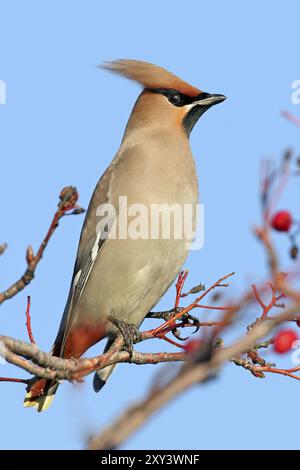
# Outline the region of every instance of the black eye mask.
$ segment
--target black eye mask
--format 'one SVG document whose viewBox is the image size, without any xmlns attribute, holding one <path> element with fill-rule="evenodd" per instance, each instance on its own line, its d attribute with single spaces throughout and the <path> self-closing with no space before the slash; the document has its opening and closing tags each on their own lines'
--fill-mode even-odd
<svg viewBox="0 0 300 470">
<path fill-rule="evenodd" d="M 176 90 L 172 89 L 169 89 L 159 88 L 157 89 L 150 89 L 151 92 L 161 94 L 165 96 L 171 104 L 177 107 L 180 107 L 191 104 L 195 101 L 196 101 L 207 98 L 210 95 L 207 93 L 201 93 L 195 97 L 191 97 L 183 94 Z"/>
</svg>

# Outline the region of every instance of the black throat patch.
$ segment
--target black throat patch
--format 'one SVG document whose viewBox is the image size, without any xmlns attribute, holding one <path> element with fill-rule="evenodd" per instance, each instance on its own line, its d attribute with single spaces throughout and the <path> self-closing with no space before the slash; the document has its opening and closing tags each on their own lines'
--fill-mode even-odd
<svg viewBox="0 0 300 470">
<path fill-rule="evenodd" d="M 189 137 L 195 125 L 199 119 L 209 108 L 209 106 L 207 106 L 195 105 L 194 107 L 190 109 L 183 119 L 182 123 L 185 130 L 185 131 Z"/>
</svg>

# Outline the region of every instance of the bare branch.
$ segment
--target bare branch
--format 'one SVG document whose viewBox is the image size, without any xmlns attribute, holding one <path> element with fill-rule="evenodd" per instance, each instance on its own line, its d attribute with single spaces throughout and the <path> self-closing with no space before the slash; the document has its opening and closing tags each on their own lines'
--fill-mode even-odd
<svg viewBox="0 0 300 470">
<path fill-rule="evenodd" d="M 40 246 L 36 255 L 34 255 L 31 247 L 28 247 L 26 254 L 27 268 L 22 276 L 8 288 L 0 294 L 0 304 L 13 297 L 26 287 L 31 282 L 35 275 L 35 271 L 42 257 L 50 239 L 58 226 L 60 219 L 70 211 L 73 214 L 80 214 L 85 210 L 76 205 L 78 198 L 78 194 L 75 187 L 70 186 L 63 189 L 60 194 L 60 201 L 58 205 L 58 210 L 56 211 L 46 235 Z"/>
<path fill-rule="evenodd" d="M 0 256 L 2 255 L 7 248 L 7 244 L 5 243 L 3 244 L 1 244 L 0 247 Z"/>
<path fill-rule="evenodd" d="M 300 127 L 300 119 L 295 116 L 289 112 L 287 111 L 282 111 L 282 116 L 291 122 L 298 127 Z"/>
<path fill-rule="evenodd" d="M 146 399 L 129 408 L 112 424 L 108 427 L 99 435 L 91 438 L 88 445 L 89 449 L 96 449 L 98 450 L 115 448 L 123 442 L 148 420 L 153 414 L 193 385 L 203 382 L 215 374 L 220 367 L 227 361 L 231 361 L 234 357 L 238 357 L 252 348 L 256 341 L 264 337 L 273 330 L 275 326 L 287 320 L 294 318 L 295 314 L 300 313 L 300 304 L 292 308 L 287 310 L 276 318 L 270 321 L 259 321 L 249 334 L 230 347 L 216 350 L 212 358 L 204 364 L 188 364 L 188 367 L 184 366 L 180 373 L 174 378 L 164 387 L 150 392 Z M 288 375 L 285 371 L 284 375 Z"/>
</svg>

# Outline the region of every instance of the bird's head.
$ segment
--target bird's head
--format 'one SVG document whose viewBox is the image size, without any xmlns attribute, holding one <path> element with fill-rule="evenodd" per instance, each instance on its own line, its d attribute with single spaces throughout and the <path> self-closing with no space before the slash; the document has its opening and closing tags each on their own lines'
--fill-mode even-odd
<svg viewBox="0 0 300 470">
<path fill-rule="evenodd" d="M 134 122 L 158 124 L 160 126 L 168 125 L 172 123 L 181 127 L 188 136 L 189 136 L 194 126 L 200 117 L 211 107 L 227 99 L 224 95 L 207 93 L 189 84 L 163 68 L 146 62 L 134 60 L 127 60 L 124 59 L 105 63 L 101 67 L 135 81 L 143 86 L 143 91 L 140 96 L 134 109 Z"/>
</svg>

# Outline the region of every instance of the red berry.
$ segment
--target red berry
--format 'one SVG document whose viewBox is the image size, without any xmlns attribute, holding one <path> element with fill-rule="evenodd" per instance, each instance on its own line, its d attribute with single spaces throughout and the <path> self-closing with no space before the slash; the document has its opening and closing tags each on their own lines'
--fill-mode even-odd
<svg viewBox="0 0 300 470">
<path fill-rule="evenodd" d="M 283 232 L 288 232 L 290 229 L 293 221 L 290 212 L 282 210 L 282 211 L 277 212 L 273 217 L 271 221 L 271 225 L 275 230 Z"/>
<path fill-rule="evenodd" d="M 282 354 L 288 352 L 292 347 L 294 342 L 298 339 L 298 335 L 297 334 L 294 330 L 290 329 L 286 329 L 279 332 L 277 334 L 274 340 L 273 347 L 274 345 L 274 351 L 278 353 L 278 354 Z"/>
<path fill-rule="evenodd" d="M 300 328 L 300 317 L 299 315 L 296 319 L 296 323 L 299 328 Z"/>
<path fill-rule="evenodd" d="M 199 350 L 201 342 L 201 340 L 197 339 L 190 339 L 184 346 L 185 350 L 187 353 L 187 354 L 191 355 L 198 350 Z"/>
</svg>

